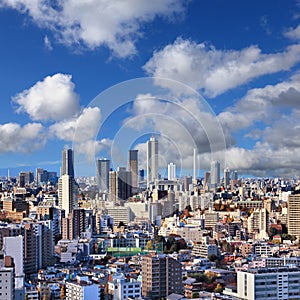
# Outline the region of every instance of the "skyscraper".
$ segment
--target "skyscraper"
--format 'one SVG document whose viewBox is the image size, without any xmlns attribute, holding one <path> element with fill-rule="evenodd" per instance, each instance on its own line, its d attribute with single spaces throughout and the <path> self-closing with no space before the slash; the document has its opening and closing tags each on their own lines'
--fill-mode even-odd
<svg viewBox="0 0 300 300">
<path fill-rule="evenodd" d="M 211 164 L 211 177 L 210 175 L 211 181 L 211 186 L 213 187 L 217 187 L 217 186 L 220 182 L 220 163 L 217 161 L 212 161 Z"/>
<path fill-rule="evenodd" d="M 129 198 L 132 194 L 131 177 L 132 176 L 130 171 L 126 171 L 126 167 L 118 167 L 117 171 L 110 171 L 109 176 L 109 192 L 111 201 L 116 201 L 119 199 L 125 200 Z"/>
<path fill-rule="evenodd" d="M 129 150 L 129 170 L 131 173 L 132 178 L 131 179 L 132 188 L 132 192 L 135 193 L 137 192 L 138 184 L 138 150 Z"/>
<path fill-rule="evenodd" d="M 62 158 L 61 177 L 59 178 L 58 187 L 59 207 L 65 210 L 66 217 L 70 213 L 71 213 L 73 209 L 78 207 L 78 201 L 77 197 L 78 191 L 78 187 L 76 182 L 74 178 L 74 172 L 73 153 L 72 149 L 64 149 L 62 152 Z"/>
<path fill-rule="evenodd" d="M 62 152 L 62 159 L 61 176 L 64 175 L 68 175 L 74 178 L 74 165 L 73 150 L 71 149 L 64 149 Z"/>
<path fill-rule="evenodd" d="M 169 163 L 168 166 L 168 180 L 175 180 L 176 176 L 176 165 L 173 163 Z"/>
<path fill-rule="evenodd" d="M 197 150 L 198 149 L 194 148 L 193 155 L 193 180 L 195 184 L 197 181 Z"/>
<path fill-rule="evenodd" d="M 150 182 L 156 182 L 154 181 L 158 179 L 158 142 L 155 137 L 151 137 L 149 141 L 147 141 L 147 187 L 149 186 Z"/>
<path fill-rule="evenodd" d="M 98 187 L 100 192 L 108 192 L 109 190 L 109 180 L 110 164 L 110 160 L 106 159 L 98 159 L 97 162 L 97 177 Z"/>
<path fill-rule="evenodd" d="M 227 167 L 225 170 L 224 168 L 224 186 L 226 189 L 229 184 L 230 182 L 230 171 Z"/>
<path fill-rule="evenodd" d="M 232 180 L 238 180 L 238 171 L 236 170 L 232 172 Z"/>
<path fill-rule="evenodd" d="M 77 183 L 76 183 L 74 178 L 66 174 L 62 175 L 59 179 L 58 186 L 58 190 L 59 206 L 60 208 L 65 210 L 65 214 L 66 216 L 73 211 L 73 209 L 78 207 L 78 198 L 77 200 L 78 192 L 78 188 Z"/>
</svg>

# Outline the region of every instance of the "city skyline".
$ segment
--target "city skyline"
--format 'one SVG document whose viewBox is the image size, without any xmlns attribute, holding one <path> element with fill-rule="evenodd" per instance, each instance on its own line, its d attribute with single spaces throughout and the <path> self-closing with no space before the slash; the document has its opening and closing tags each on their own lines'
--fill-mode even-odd
<svg viewBox="0 0 300 300">
<path fill-rule="evenodd" d="M 144 95 L 137 88 L 135 97 L 126 105 L 115 107 L 110 117 L 104 113 L 110 102 L 91 105 L 97 96 L 125 81 L 147 76 L 162 77 L 181 82 L 198 92 L 204 99 L 222 128 L 226 149 L 226 161 L 220 165 L 222 169 L 238 170 L 240 175 L 286 177 L 300 175 L 298 97 L 300 92 L 299 77 L 300 47 L 299 23 L 300 7 L 297 1 L 278 1 L 270 7 L 267 2 L 249 1 L 242 3 L 235 1 L 187 1 L 174 0 L 147 2 L 124 1 L 126 9 L 118 2 L 106 8 L 101 0 L 87 3 L 63 2 L 60 7 L 50 7 L 41 0 L 30 5 L 24 0 L 15 1 L 1 0 L 0 5 L 0 36 L 3 42 L 0 51 L 1 104 L 0 109 L 0 175 L 6 175 L 9 168 L 13 177 L 20 172 L 42 168 L 59 173 L 62 149 L 66 146 L 73 147 L 75 131 L 76 142 L 81 143 L 79 148 L 74 150 L 75 156 L 80 149 L 89 161 L 94 160 L 93 167 L 84 169 L 85 161 L 75 161 L 78 176 L 96 176 L 95 160 L 99 157 L 105 157 L 118 162 L 128 158 L 128 150 L 139 150 L 139 165 L 146 170 L 146 142 L 153 133 L 159 139 L 161 168 L 173 161 L 180 174 L 193 175 L 193 148 L 198 147 L 201 174 L 210 169 L 211 155 L 207 137 L 210 133 L 204 128 L 206 136 L 199 133 L 193 135 L 198 129 L 191 120 L 187 120 L 175 104 L 155 100 L 146 105 L 135 100 Z M 182 97 L 177 86 L 166 85 L 156 81 L 156 85 L 168 89 L 175 99 L 180 94 L 179 105 L 201 119 L 203 115 L 197 101 Z M 127 128 L 141 130 L 126 144 Z M 88 125 L 76 131 L 76 123 L 79 119 Z M 47 18 L 41 7 L 51 10 L 52 14 Z M 115 144 L 122 145 L 112 154 L 111 150 Z M 109 16 L 113 14 L 117 16 L 113 21 Z"/>
</svg>

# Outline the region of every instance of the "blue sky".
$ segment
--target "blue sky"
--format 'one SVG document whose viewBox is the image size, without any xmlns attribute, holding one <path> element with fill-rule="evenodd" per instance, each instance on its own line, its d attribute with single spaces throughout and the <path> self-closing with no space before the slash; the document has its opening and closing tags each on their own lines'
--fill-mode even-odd
<svg viewBox="0 0 300 300">
<path fill-rule="evenodd" d="M 300 147 L 299 136 L 300 120 L 299 116 L 300 76 L 299 72 L 300 52 L 300 2 L 295 0 L 259 1 L 218 0 L 202 1 L 158 0 L 90 1 L 0 0 L 0 168 L 3 175 L 9 167 L 14 172 L 42 167 L 49 170 L 59 171 L 62 149 L 67 145 L 72 146 L 78 119 L 85 120 L 85 127 L 77 130 L 78 152 L 81 152 L 77 175 L 94 175 L 93 161 L 95 157 L 110 156 L 114 143 L 119 145 L 118 155 L 124 157 L 118 161 L 125 163 L 127 145 L 122 148 L 122 138 L 130 135 L 130 130 L 136 130 L 129 145 L 140 150 L 140 166 L 145 167 L 145 141 L 152 132 L 160 136 L 161 168 L 172 161 L 188 173 L 191 168 L 194 141 L 198 146 L 201 170 L 208 170 L 212 153 L 205 144 L 213 137 L 208 137 L 174 105 L 166 105 L 160 101 L 139 102 L 133 97 L 131 102 L 120 108 L 104 98 L 95 105 L 93 99 L 108 89 L 127 80 L 148 76 L 168 78 L 186 84 L 201 94 L 213 111 L 212 115 L 220 122 L 226 143 L 226 151 L 221 146 L 217 151 L 227 154 L 222 166 L 237 169 L 240 173 L 262 176 L 290 176 L 299 175 Z M 176 88 L 158 80 L 154 80 L 151 92 L 153 97 L 158 97 L 160 92 L 158 87 L 167 89 L 169 94 L 177 97 L 183 107 L 190 109 L 200 118 L 204 118 L 199 98 L 188 99 L 186 95 L 178 94 L 179 82 Z M 135 81 L 135 97 L 148 94 L 147 90 L 139 89 L 139 82 Z M 103 112 L 112 106 L 113 114 L 108 118 L 103 118 Z M 198 132 L 188 139 L 186 132 Z M 207 126 L 216 126 L 208 121 Z"/>
</svg>

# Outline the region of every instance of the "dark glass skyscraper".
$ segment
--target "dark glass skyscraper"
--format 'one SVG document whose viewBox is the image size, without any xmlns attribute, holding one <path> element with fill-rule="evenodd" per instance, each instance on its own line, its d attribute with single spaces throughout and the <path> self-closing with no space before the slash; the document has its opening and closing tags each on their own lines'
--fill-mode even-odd
<svg viewBox="0 0 300 300">
<path fill-rule="evenodd" d="M 62 153 L 62 163 L 61 172 L 61 176 L 65 175 L 69 175 L 69 176 L 74 178 L 74 165 L 73 150 L 71 149 L 64 149 Z"/>
</svg>

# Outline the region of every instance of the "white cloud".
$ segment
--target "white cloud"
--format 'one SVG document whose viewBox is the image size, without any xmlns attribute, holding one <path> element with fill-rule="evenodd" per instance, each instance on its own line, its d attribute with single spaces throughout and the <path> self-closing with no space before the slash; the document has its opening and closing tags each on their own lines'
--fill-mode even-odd
<svg viewBox="0 0 300 300">
<path fill-rule="evenodd" d="M 198 90 L 203 90 L 206 95 L 210 97 L 214 97 L 236 87 L 246 83 L 253 79 L 263 75 L 270 74 L 289 69 L 300 61 L 300 45 L 297 44 L 289 46 L 282 52 L 267 54 L 263 54 L 258 46 L 250 46 L 241 50 L 219 50 L 207 45 L 203 43 L 198 44 L 190 40 L 186 40 L 179 38 L 172 44 L 170 44 L 160 51 L 155 52 L 150 60 L 145 64 L 144 68 L 147 73 L 152 76 L 169 78 L 183 82 Z"/>
<path fill-rule="evenodd" d="M 137 140 L 137 135 L 130 133 L 126 134 L 126 129 L 136 130 L 141 137 L 147 134 L 157 133 L 159 142 L 159 159 L 161 168 L 165 168 L 169 162 L 173 162 L 177 164 L 178 169 L 191 169 L 193 161 L 193 148 L 197 148 L 200 153 L 215 152 L 221 149 L 225 150 L 225 142 L 222 130 L 215 115 L 211 112 L 205 109 L 203 104 L 197 97 L 182 97 L 180 101 L 176 102 L 160 100 L 165 98 L 156 98 L 148 94 L 143 95 L 139 95 L 134 102 L 132 112 L 134 114 L 123 123 L 123 127 L 122 136 L 133 137 L 132 143 Z M 146 161 L 145 144 L 140 144 L 135 147 L 141 151 L 141 161 Z"/>
<path fill-rule="evenodd" d="M 34 86 L 20 93 L 13 97 L 13 102 L 18 105 L 16 110 L 18 113 L 25 112 L 29 115 L 32 120 L 48 121 L 49 120 L 59 121 L 70 117 L 79 112 L 80 107 L 79 104 L 79 96 L 74 92 L 75 85 L 71 80 L 73 76 L 64 74 L 58 73 L 54 75 L 45 77 L 42 81 L 37 82 Z"/>
<path fill-rule="evenodd" d="M 108 0 L 75 0 L 57 1 L 53 4 L 46 0 L 1 0 L 0 6 L 13 8 L 22 13 L 27 14 L 41 27 L 49 29 L 53 31 L 58 41 L 66 45 L 84 46 L 92 50 L 100 46 L 104 45 L 111 49 L 117 56 L 124 57 L 136 53 L 135 42 L 142 34 L 140 28 L 143 23 L 152 21 L 158 16 L 171 18 L 184 12 L 185 4 L 184 0 L 154 0 L 150 1 L 146 0 L 116 0 L 112 1 Z"/>
<path fill-rule="evenodd" d="M 290 39 L 295 40 L 300 40 L 300 24 L 295 28 L 290 28 L 285 32 L 284 33 L 285 36 Z"/>
<path fill-rule="evenodd" d="M 33 152 L 43 147 L 46 141 L 45 136 L 44 130 L 42 125 L 38 123 L 29 123 L 23 126 L 16 123 L 8 123 L 4 124 L 0 124 L 0 153 L 13 152 L 17 152 L 26 153 Z"/>
<path fill-rule="evenodd" d="M 223 126 L 223 130 L 239 130 L 250 127 L 257 122 L 263 121 L 264 123 L 268 124 L 278 118 L 283 108 L 287 111 L 291 111 L 293 109 L 300 109 L 300 74 L 296 74 L 288 80 L 274 85 L 268 85 L 262 88 L 257 88 L 249 90 L 246 95 L 233 106 L 228 108 L 217 116 Z"/>
<path fill-rule="evenodd" d="M 104 138 L 100 140 L 88 140 L 81 142 L 76 143 L 73 148 L 76 156 L 77 156 L 77 160 L 81 161 L 81 163 L 85 161 L 88 163 L 95 162 L 95 159 L 100 152 L 104 150 L 104 151 L 109 152 L 110 149 L 112 145 L 112 140 L 111 140 L 107 138 Z"/>
<path fill-rule="evenodd" d="M 99 129 L 101 120 L 101 113 L 99 107 L 89 107 L 84 109 L 80 115 L 54 124 L 50 126 L 49 130 L 50 134 L 60 139 L 65 141 L 84 142 L 91 139 L 95 138 Z"/>
<path fill-rule="evenodd" d="M 227 150 L 226 159 L 228 167 L 233 170 L 238 170 L 240 174 L 250 174 L 258 176 L 272 176 L 279 177 L 290 176 L 294 176 L 299 173 L 299 167 L 300 153 L 299 148 L 283 148 L 274 150 L 266 143 L 259 143 L 252 149 L 247 149 L 236 147 L 231 148 Z"/>
<path fill-rule="evenodd" d="M 53 47 L 51 42 L 48 36 L 46 35 L 45 34 L 44 40 L 44 44 L 47 50 L 48 49 L 49 51 L 53 50 Z"/>
</svg>

